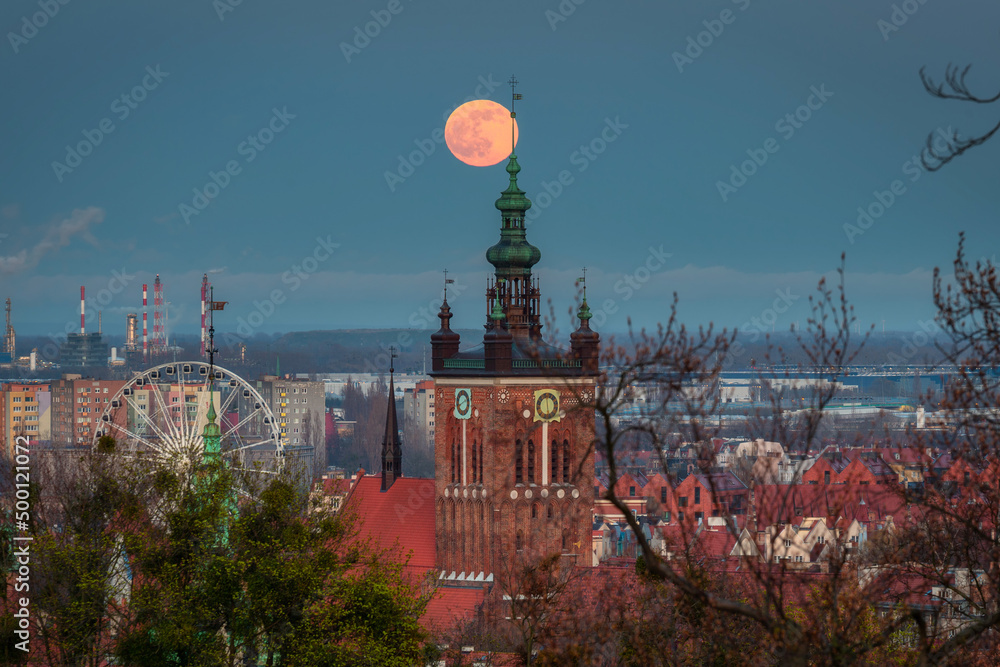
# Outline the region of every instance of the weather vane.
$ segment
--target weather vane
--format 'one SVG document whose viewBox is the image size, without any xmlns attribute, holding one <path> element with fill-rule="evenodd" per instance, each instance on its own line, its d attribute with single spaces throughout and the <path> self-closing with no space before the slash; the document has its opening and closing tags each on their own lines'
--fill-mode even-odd
<svg viewBox="0 0 1000 667">
<path fill-rule="evenodd" d="M 228 302 L 222 301 L 218 302 L 214 300 L 214 286 L 210 290 L 208 309 L 209 309 L 209 343 L 208 347 L 209 357 L 209 365 L 211 377 L 210 379 L 214 379 L 214 354 L 219 351 L 214 347 L 214 311 L 222 311 Z"/>
<path fill-rule="evenodd" d="M 447 299 L 447 288 L 448 284 L 451 284 L 455 282 L 454 279 L 450 279 L 446 276 L 448 276 L 448 270 L 446 269 L 443 271 L 444 275 L 444 301 L 448 300 Z"/>
<path fill-rule="evenodd" d="M 578 285 L 582 284 L 583 288 L 583 300 L 586 301 L 586 276 L 587 268 L 583 266 L 582 272 L 583 276 L 578 279 L 577 282 Z"/>
<path fill-rule="evenodd" d="M 515 92 L 516 86 L 519 82 L 513 74 L 508 82 L 512 91 L 512 99 L 510 115 L 511 119 L 511 128 L 512 146 L 511 153 L 514 154 L 515 142 L 515 122 L 516 114 L 514 108 L 514 102 L 522 99 L 522 95 Z"/>
</svg>

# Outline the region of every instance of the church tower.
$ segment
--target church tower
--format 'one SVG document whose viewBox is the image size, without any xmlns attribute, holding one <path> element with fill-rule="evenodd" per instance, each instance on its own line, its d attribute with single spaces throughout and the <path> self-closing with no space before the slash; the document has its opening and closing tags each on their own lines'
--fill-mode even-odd
<svg viewBox="0 0 1000 667">
<path fill-rule="evenodd" d="M 594 486 L 593 442 L 595 425 L 594 411 L 579 407 L 593 401 L 598 373 L 599 336 L 589 328 L 590 312 L 585 299 L 578 314 L 580 324 L 567 351 L 542 341 L 539 286 L 531 271 L 542 255 L 525 237 L 525 214 L 532 204 L 516 181 L 521 168 L 513 151 L 506 168 L 510 182 L 494 205 L 501 212 L 500 239 L 485 255 L 495 270 L 486 290 L 486 329 L 481 345 L 460 352 L 460 336 L 449 328 L 452 315 L 446 295 L 439 314 L 441 329 L 431 336 L 436 419 L 435 438 L 435 499 L 438 566 L 448 578 L 481 580 L 517 558 L 559 553 L 573 565 L 590 565 Z"/>
</svg>

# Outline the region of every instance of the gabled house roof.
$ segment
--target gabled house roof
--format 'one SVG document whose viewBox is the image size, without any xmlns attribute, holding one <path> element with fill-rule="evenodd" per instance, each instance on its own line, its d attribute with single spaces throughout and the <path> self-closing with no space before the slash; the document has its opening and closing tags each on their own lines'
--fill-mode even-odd
<svg viewBox="0 0 1000 667">
<path fill-rule="evenodd" d="M 408 567 L 423 571 L 433 570 L 436 566 L 435 517 L 434 507 L 435 479 L 401 477 L 385 492 L 381 491 L 381 476 L 366 475 L 358 478 L 344 502 L 344 507 L 355 510 L 360 521 L 359 531 L 361 539 L 372 538 L 378 546 L 397 554 L 402 561 L 409 555 Z"/>
</svg>

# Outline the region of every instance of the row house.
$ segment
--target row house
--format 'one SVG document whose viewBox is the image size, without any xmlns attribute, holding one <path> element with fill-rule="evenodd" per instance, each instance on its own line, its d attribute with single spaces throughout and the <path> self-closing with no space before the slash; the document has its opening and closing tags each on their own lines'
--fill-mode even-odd
<svg viewBox="0 0 1000 667">
<path fill-rule="evenodd" d="M 791 568 L 808 568 L 814 564 L 824 562 L 828 559 L 831 548 L 836 545 L 840 536 L 842 521 L 835 519 L 831 521 L 828 517 L 804 517 L 800 520 L 784 524 L 770 524 L 759 534 L 758 543 L 762 550 L 764 561 L 778 563 L 783 562 Z M 848 535 L 861 533 L 860 525 L 847 524 Z"/>
<path fill-rule="evenodd" d="M 793 563 L 809 564 L 824 559 L 824 547 L 816 550 L 817 544 L 828 544 L 832 534 L 843 548 L 851 552 L 866 543 L 869 534 L 894 529 L 897 523 L 910 520 L 910 509 L 897 489 L 861 484 L 815 485 L 804 484 L 788 486 L 762 486 L 754 488 L 752 525 L 756 527 L 758 545 L 769 560 L 789 560 Z"/>
<path fill-rule="evenodd" d="M 674 486 L 666 476 L 657 474 L 650 478 L 640 473 L 621 475 L 614 486 L 615 495 L 622 500 L 635 516 L 654 512 L 663 522 L 670 523 L 690 521 L 696 524 L 710 517 L 745 515 L 749 506 L 749 488 L 738 478 L 729 471 L 720 473 L 696 473 L 687 476 Z M 621 512 L 605 499 L 611 481 L 605 473 L 595 480 L 595 516 L 611 519 L 621 516 Z"/>
<path fill-rule="evenodd" d="M 721 561 L 732 559 L 749 559 L 762 561 L 763 557 L 755 542 L 751 532 L 744 528 L 740 529 L 736 523 L 731 520 L 718 518 L 709 520 L 694 527 L 687 525 L 661 523 L 655 528 L 651 546 L 664 560 L 671 560 L 682 557 L 699 561 L 706 559 Z"/>
<path fill-rule="evenodd" d="M 814 485 L 825 484 L 893 485 L 898 483 L 898 475 L 882 458 L 879 452 L 872 450 L 826 450 L 809 469 L 802 473 L 801 483 Z"/>
</svg>

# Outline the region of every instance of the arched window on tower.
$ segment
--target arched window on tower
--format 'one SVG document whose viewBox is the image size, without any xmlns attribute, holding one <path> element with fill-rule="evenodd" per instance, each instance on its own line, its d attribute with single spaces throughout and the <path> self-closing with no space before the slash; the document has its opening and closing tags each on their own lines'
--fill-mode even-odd
<svg viewBox="0 0 1000 667">
<path fill-rule="evenodd" d="M 533 503 L 531 507 L 531 518 L 533 519 L 537 519 L 538 517 L 538 505 L 537 503 Z"/>
<path fill-rule="evenodd" d="M 451 476 L 451 482 L 455 484 L 456 478 L 456 471 L 455 448 L 455 443 L 453 439 L 449 446 L 449 453 Z"/>
<path fill-rule="evenodd" d="M 480 445 L 479 468 L 479 473 L 478 478 L 481 485 L 484 481 L 483 472 L 483 460 L 485 457 L 485 450 L 482 444 Z M 480 440 L 481 438 L 481 432 L 480 434 Z"/>
<path fill-rule="evenodd" d="M 558 475 L 559 449 L 557 440 L 553 440 L 551 444 L 551 460 L 550 462 L 551 478 L 552 483 L 555 484 L 559 482 Z"/>
<path fill-rule="evenodd" d="M 472 480 L 474 484 L 478 482 L 478 473 L 477 448 L 477 444 L 475 439 L 472 444 Z"/>
<path fill-rule="evenodd" d="M 523 448 L 521 440 L 517 439 L 515 445 L 515 483 L 519 484 L 523 484 Z"/>
<path fill-rule="evenodd" d="M 568 440 L 564 439 L 562 448 L 563 452 L 562 467 L 562 475 L 563 483 L 571 483 L 570 473 L 571 463 L 570 459 L 571 455 L 570 446 Z"/>
<path fill-rule="evenodd" d="M 532 440 L 528 440 L 528 460 L 527 465 L 528 473 L 528 479 L 529 483 L 535 483 L 535 446 Z"/>
<path fill-rule="evenodd" d="M 524 538 L 523 531 L 519 530 L 516 533 L 515 545 L 517 553 L 523 551 L 524 542 Z"/>
</svg>

